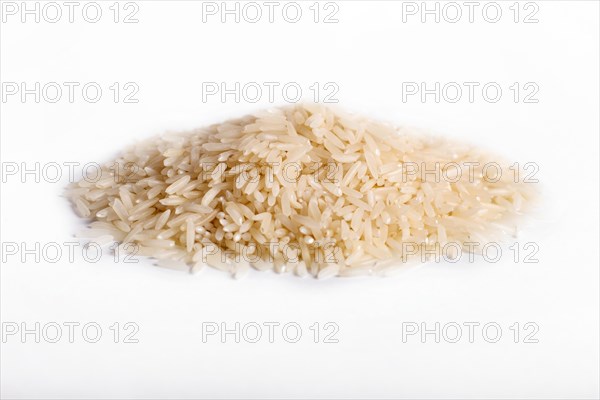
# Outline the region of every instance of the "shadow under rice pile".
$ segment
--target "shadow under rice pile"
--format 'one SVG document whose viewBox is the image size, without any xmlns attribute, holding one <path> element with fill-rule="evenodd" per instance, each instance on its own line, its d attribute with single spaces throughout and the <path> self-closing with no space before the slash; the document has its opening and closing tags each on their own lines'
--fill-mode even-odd
<svg viewBox="0 0 600 400">
<path fill-rule="evenodd" d="M 533 197 L 531 184 L 516 182 L 506 163 L 469 146 L 338 111 L 316 104 L 304 104 L 269 110 L 190 132 L 165 135 L 138 143 L 104 166 L 98 179 L 83 179 L 68 189 L 68 195 L 80 217 L 91 219 L 87 229 L 78 236 L 92 238 L 102 246 L 116 240 L 124 250 L 159 259 L 159 265 L 196 271 L 206 264 L 240 277 L 252 268 L 320 277 L 386 274 L 423 261 L 424 254 L 441 253 L 452 256 L 467 248 L 466 243 L 500 240 L 515 233 L 515 216 L 519 216 Z"/>
</svg>

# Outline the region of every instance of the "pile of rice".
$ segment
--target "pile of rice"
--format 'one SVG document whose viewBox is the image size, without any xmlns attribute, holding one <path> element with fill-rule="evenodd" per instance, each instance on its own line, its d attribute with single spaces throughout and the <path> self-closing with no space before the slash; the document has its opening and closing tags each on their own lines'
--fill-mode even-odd
<svg viewBox="0 0 600 400">
<path fill-rule="evenodd" d="M 186 133 L 172 134 L 138 143 L 104 166 L 99 177 L 82 180 L 69 188 L 68 193 L 79 216 L 92 219 L 88 228 L 81 236 L 92 237 L 101 244 L 117 241 L 123 249 L 134 249 L 134 254 L 159 258 L 159 265 L 199 270 L 206 264 L 239 277 L 253 267 L 259 270 L 289 271 L 301 276 L 311 275 L 319 278 L 391 272 L 412 261 L 422 262 L 422 249 L 438 251 L 450 242 L 463 247 L 466 242 L 485 242 L 512 231 L 512 216 L 519 215 L 533 194 L 527 184 L 515 182 L 506 165 L 501 163 L 503 175 L 499 180 L 486 178 L 484 166 L 498 160 L 466 146 L 313 104 L 304 104 L 266 111 Z M 463 165 L 471 165 L 473 175 Z"/>
</svg>

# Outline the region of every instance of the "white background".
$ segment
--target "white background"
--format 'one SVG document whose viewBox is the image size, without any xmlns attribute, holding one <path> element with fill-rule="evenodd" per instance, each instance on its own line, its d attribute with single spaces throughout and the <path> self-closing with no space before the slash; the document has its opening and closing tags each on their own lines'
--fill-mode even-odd
<svg viewBox="0 0 600 400">
<path fill-rule="evenodd" d="M 217 15 L 202 23 L 202 2 L 138 1 L 137 24 L 113 23 L 112 2 L 101 3 L 103 14 L 99 23 L 87 23 L 76 8 L 75 22 L 20 21 L 20 15 L 5 15 L 1 28 L 1 82 L 25 82 L 97 82 L 104 90 L 100 102 L 88 103 L 77 90 L 73 104 L 64 98 L 54 104 L 11 95 L 1 103 L 1 158 L 4 170 L 11 163 L 105 162 L 133 141 L 166 131 L 198 127 L 271 105 L 265 96 L 257 104 L 214 96 L 202 102 L 202 82 L 297 82 L 310 98 L 309 85 L 333 81 L 340 88 L 336 96 L 342 107 L 396 123 L 416 125 L 486 147 L 514 161 L 538 163 L 542 201 L 530 226 L 514 241 L 539 245 L 538 263 L 515 262 L 508 248 L 498 263 L 435 263 L 396 277 L 317 280 L 254 272 L 239 282 L 211 269 L 196 276 L 155 267 L 149 259 L 135 264 L 115 263 L 107 253 L 99 262 L 69 261 L 65 254 L 58 263 L 7 256 L 1 267 L 1 320 L 34 327 L 34 323 L 97 322 L 104 332 L 99 343 L 87 343 L 76 328 L 74 342 L 69 344 L 66 327 L 59 343 L 35 343 L 34 336 L 8 336 L 1 346 L 1 394 L 3 398 L 381 397 L 424 398 L 490 397 L 499 398 L 597 398 L 599 394 L 598 154 L 599 114 L 599 4 L 594 1 L 538 1 L 537 23 L 513 22 L 512 2 L 499 2 L 503 15 L 498 23 L 488 23 L 481 15 L 482 2 L 470 24 L 466 12 L 458 23 L 420 21 L 420 15 L 403 17 L 401 2 L 338 1 L 337 24 L 314 23 L 310 3 L 302 3 L 303 17 L 297 24 L 287 23 L 276 8 L 275 23 L 220 22 Z M 1 240 L 29 245 L 68 242 L 83 225 L 61 195 L 69 177 L 52 184 L 16 174 L 3 180 L 1 196 Z M 486 102 L 477 91 L 475 101 L 435 102 L 430 95 L 423 104 L 416 95 L 403 103 L 402 82 L 497 82 L 504 90 L 497 103 Z M 202 343 L 202 323 L 297 323 L 304 329 L 299 343 L 287 343 L 278 329 L 273 343 L 268 343 L 266 327 L 258 344 L 212 336 Z M 402 327 L 405 322 L 436 324 L 478 322 L 473 343 L 469 343 L 466 326 L 458 343 L 415 335 L 402 340 Z M 139 86 L 136 104 L 114 103 L 109 85 L 133 82 Z M 111 324 L 137 323 L 139 343 L 113 343 Z M 537 103 L 515 102 L 509 88 L 514 82 L 538 84 Z M 337 323 L 339 343 L 314 343 L 311 324 Z M 495 321 L 503 330 L 498 343 L 487 343 L 480 325 Z M 524 323 L 537 324 L 536 343 L 524 343 Z M 521 333 L 517 344 L 510 326 L 518 321 Z M 279 91 L 274 105 L 286 104 Z"/>
</svg>

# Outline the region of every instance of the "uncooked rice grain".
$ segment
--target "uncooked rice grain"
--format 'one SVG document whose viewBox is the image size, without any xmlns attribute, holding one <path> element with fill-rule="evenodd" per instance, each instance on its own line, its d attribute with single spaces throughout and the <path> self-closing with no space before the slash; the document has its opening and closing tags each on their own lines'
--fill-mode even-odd
<svg viewBox="0 0 600 400">
<path fill-rule="evenodd" d="M 199 271 L 206 264 L 240 278 L 247 273 L 249 264 L 259 271 L 291 272 L 301 277 L 309 275 L 320 278 L 374 274 L 388 275 L 397 269 L 417 263 L 422 252 L 414 252 L 414 248 L 438 251 L 440 245 L 453 242 L 464 248 L 467 242 L 493 240 L 512 232 L 515 216 L 520 215 L 531 202 L 535 190 L 521 182 L 514 182 L 511 174 L 503 174 L 498 180 L 486 179 L 482 167 L 495 161 L 504 168 L 509 165 L 467 146 L 314 104 L 304 104 L 269 110 L 190 132 L 171 134 L 141 142 L 123 152 L 120 157 L 102 167 L 101 176 L 94 182 L 85 179 L 71 185 L 68 191 L 76 212 L 83 218 L 91 218 L 89 229 L 78 235 L 95 238 L 104 245 L 115 240 L 127 251 L 128 243 L 138 246 L 138 254 L 158 258 L 161 266 Z M 414 173 L 414 165 L 422 170 L 444 172 L 442 180 L 431 173 Z M 461 170 L 459 164 L 478 163 L 471 174 Z"/>
</svg>

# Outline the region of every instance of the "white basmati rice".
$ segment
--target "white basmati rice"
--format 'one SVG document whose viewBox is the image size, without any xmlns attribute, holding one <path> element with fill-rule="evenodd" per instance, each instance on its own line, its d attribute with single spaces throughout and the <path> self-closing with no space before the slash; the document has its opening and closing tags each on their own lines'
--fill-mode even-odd
<svg viewBox="0 0 600 400">
<path fill-rule="evenodd" d="M 525 184 L 512 181 L 509 173 L 494 182 L 482 175 L 485 163 L 498 161 L 466 146 L 434 137 L 412 134 L 410 130 L 331 110 L 315 103 L 270 110 L 196 131 L 155 138 L 139 143 L 102 168 L 101 179 L 91 182 L 83 180 L 71 186 L 69 195 L 78 214 L 92 219 L 89 229 L 80 235 L 101 238 L 102 243 L 131 242 L 141 246 L 140 254 L 149 255 L 161 260 L 159 265 L 176 268 L 186 265 L 196 272 L 207 264 L 242 278 L 251 264 L 257 270 L 290 271 L 301 277 L 309 274 L 321 278 L 377 273 L 388 275 L 397 267 L 408 263 L 407 256 L 415 253 L 415 248 L 429 251 L 452 241 L 461 245 L 477 239 L 495 238 L 491 234 L 510 230 L 511 217 L 520 214 L 531 201 L 534 191 Z M 470 173 L 457 167 L 462 163 L 478 163 Z M 428 173 L 414 173 L 415 166 Z M 435 174 L 443 172 L 442 180 Z"/>
</svg>

